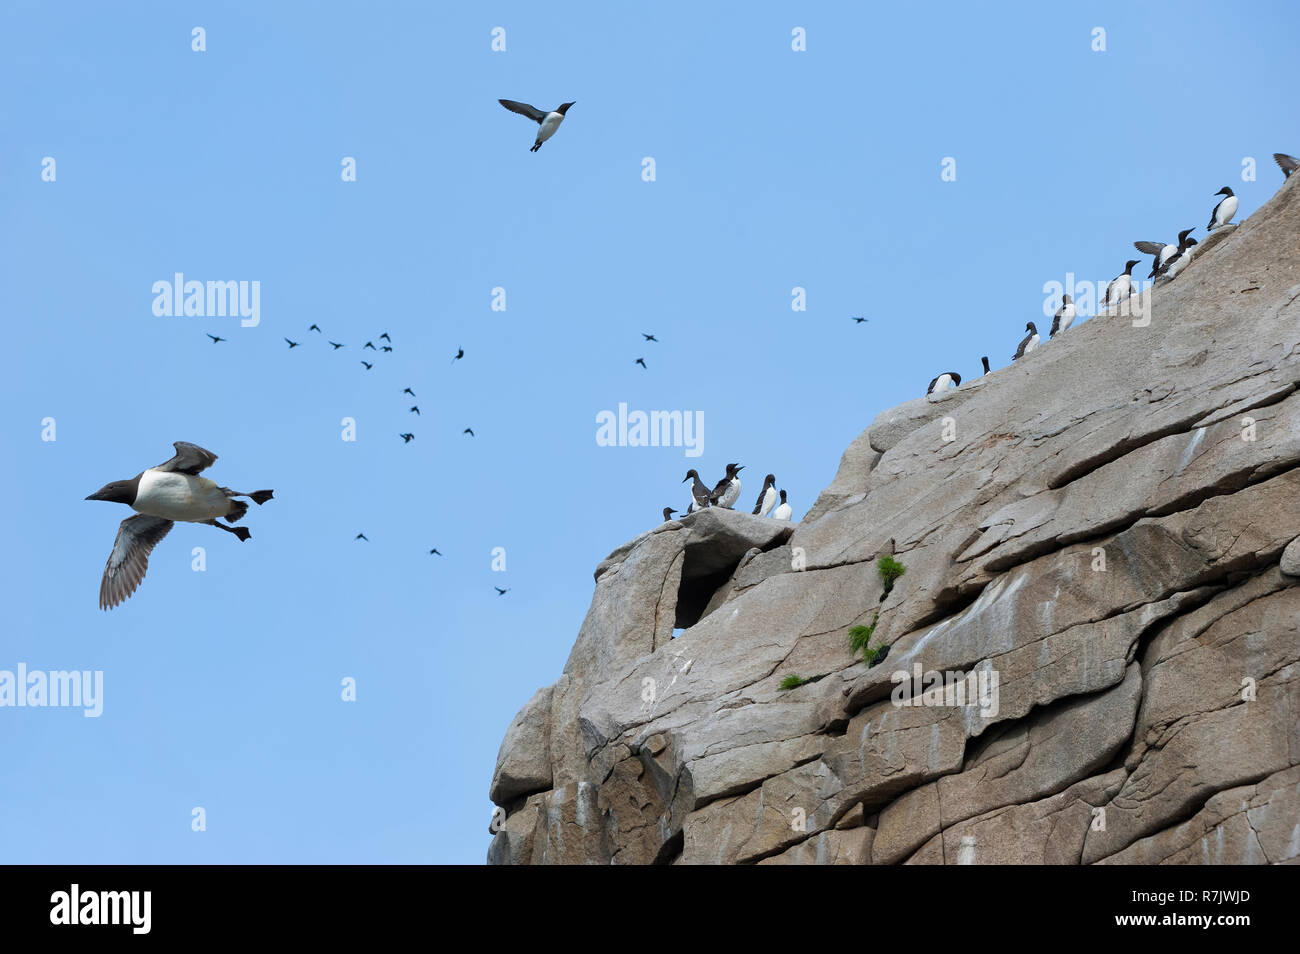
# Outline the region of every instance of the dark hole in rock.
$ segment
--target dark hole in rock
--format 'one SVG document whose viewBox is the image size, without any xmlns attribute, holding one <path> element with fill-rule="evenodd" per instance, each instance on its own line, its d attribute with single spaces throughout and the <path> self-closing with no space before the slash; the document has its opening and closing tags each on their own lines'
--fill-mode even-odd
<svg viewBox="0 0 1300 954">
<path fill-rule="evenodd" d="M 710 575 L 682 580 L 676 606 L 675 627 L 683 629 L 688 628 L 699 621 L 715 593 L 729 582 L 739 562 L 734 565 Z"/>
</svg>

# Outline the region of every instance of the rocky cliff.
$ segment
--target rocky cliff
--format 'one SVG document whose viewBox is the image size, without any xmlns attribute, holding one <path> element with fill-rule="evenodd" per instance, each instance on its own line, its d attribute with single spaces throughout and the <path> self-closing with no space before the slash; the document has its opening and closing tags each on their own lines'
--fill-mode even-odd
<svg viewBox="0 0 1300 954">
<path fill-rule="evenodd" d="M 1245 223 L 1213 233 L 1177 280 L 1143 292 L 1137 317 L 1099 314 L 1018 362 L 946 393 L 917 398 L 881 414 L 844 454 L 837 476 L 798 525 L 713 509 L 662 525 L 621 547 L 597 567 L 595 597 L 561 677 L 526 703 L 503 739 L 490 794 L 499 811 L 488 861 L 499 863 L 1277 863 L 1300 856 L 1300 247 L 1300 174 Z M 878 617 L 872 644 L 890 646 L 884 664 L 870 666 L 850 653 L 846 633 Z M 906 571 L 886 593 L 876 560 L 890 554 Z M 795 689 L 777 688 L 791 674 L 809 680 Z"/>
</svg>

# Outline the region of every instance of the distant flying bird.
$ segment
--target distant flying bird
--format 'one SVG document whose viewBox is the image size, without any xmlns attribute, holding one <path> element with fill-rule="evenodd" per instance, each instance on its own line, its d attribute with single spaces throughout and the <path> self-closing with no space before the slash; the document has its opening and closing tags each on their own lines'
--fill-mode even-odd
<svg viewBox="0 0 1300 954">
<path fill-rule="evenodd" d="M 509 591 L 509 588 L 503 589 L 499 587 L 494 587 L 499 595 L 503 595 Z"/>
<path fill-rule="evenodd" d="M 363 347 L 363 351 L 367 348 L 373 350 L 377 350 L 373 342 L 367 341 Z"/>
<path fill-rule="evenodd" d="M 468 434 L 472 437 L 475 436 L 474 431 L 470 428 L 467 427 L 462 433 L 464 434 Z"/>
<path fill-rule="evenodd" d="M 284 339 L 288 344 L 290 349 L 296 347 L 300 344 L 292 341 L 286 337 Z"/>
<path fill-rule="evenodd" d="M 1028 333 L 1025 338 L 1021 341 L 1015 354 L 1012 360 L 1017 360 L 1021 358 L 1038 347 L 1040 341 L 1035 324 L 1032 321 L 1027 323 L 1026 330 Z"/>
<path fill-rule="evenodd" d="M 393 348 L 390 346 L 381 346 L 381 350 L 384 352 L 392 352 Z"/>
<path fill-rule="evenodd" d="M 332 341 L 327 342 L 336 350 L 337 350 L 345 346 L 344 344 L 336 343 Z"/>
<path fill-rule="evenodd" d="M 862 317 L 852 316 L 852 320 L 853 320 L 857 323 L 863 323 L 869 321 L 866 317 Z"/>
<path fill-rule="evenodd" d="M 213 480 L 197 476 L 219 458 L 213 453 L 189 442 L 174 442 L 175 455 L 164 463 L 146 469 L 131 479 L 110 482 L 84 499 L 128 504 L 138 514 L 121 521 L 101 582 L 99 605 L 102 610 L 111 609 L 129 597 L 144 579 L 151 551 L 169 532 L 176 521 L 199 523 L 216 527 L 247 541 L 251 535 L 247 528 L 227 526 L 217 522 L 218 516 L 233 524 L 246 514 L 247 504 L 234 498 L 245 497 L 260 505 L 273 498 L 271 489 L 245 493 L 218 486 Z"/>
<path fill-rule="evenodd" d="M 313 324 L 309 326 L 309 331 L 316 331 L 317 333 L 321 333 L 321 330 L 317 324 Z"/>
<path fill-rule="evenodd" d="M 403 433 L 398 435 L 404 440 L 404 443 L 408 443 L 416 436 L 412 433 Z"/>
<path fill-rule="evenodd" d="M 644 369 L 648 370 L 648 369 L 643 358 L 638 358 L 634 363 L 641 365 Z"/>
<path fill-rule="evenodd" d="M 656 342 L 657 344 L 658 339 L 652 334 L 648 334 L 642 333 L 644 339 L 648 342 Z"/>
<path fill-rule="evenodd" d="M 434 548 L 429 551 L 429 555 L 437 555 L 441 556 L 442 555 L 437 548 Z"/>
<path fill-rule="evenodd" d="M 362 360 L 361 362 L 366 368 L 368 370 L 372 369 L 373 364 Z"/>
<path fill-rule="evenodd" d="M 463 358 L 465 352 L 464 352 L 463 348 L 459 348 L 457 354 L 453 357 L 452 362 L 453 363 L 457 360 Z"/>
<path fill-rule="evenodd" d="M 211 338 L 214 344 L 220 342 L 227 341 L 227 339 L 222 338 L 215 336 L 211 334 L 207 334 L 208 337 Z"/>
<path fill-rule="evenodd" d="M 415 394 L 411 388 L 408 387 L 403 389 L 403 393 L 408 394 L 415 398 Z"/>
<path fill-rule="evenodd" d="M 419 416 L 421 413 L 419 408 L 417 404 L 417 406 L 412 406 L 408 411 L 415 413 Z"/>
<path fill-rule="evenodd" d="M 1284 174 L 1284 179 L 1290 177 L 1290 175 L 1300 169 L 1300 159 L 1286 154 L 1278 153 L 1274 153 L 1273 158 Z"/>
<path fill-rule="evenodd" d="M 368 542 L 368 537 L 365 536 L 364 533 L 358 533 L 354 539 L 355 540 L 364 540 Z"/>
<path fill-rule="evenodd" d="M 379 336 L 381 340 L 388 340 L 391 344 L 391 339 L 388 333 L 383 333 Z"/>
<path fill-rule="evenodd" d="M 499 98 L 499 103 L 508 110 L 524 116 L 538 123 L 540 127 L 535 142 L 529 151 L 534 152 L 538 151 L 543 143 L 555 133 L 564 119 L 568 109 L 577 102 L 562 103 L 555 111 L 546 112 L 524 103 Z"/>
</svg>

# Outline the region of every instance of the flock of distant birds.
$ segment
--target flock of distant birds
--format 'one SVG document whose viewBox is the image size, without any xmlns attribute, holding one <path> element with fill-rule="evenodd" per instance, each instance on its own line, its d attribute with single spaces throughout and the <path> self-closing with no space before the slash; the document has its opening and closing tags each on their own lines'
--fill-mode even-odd
<svg viewBox="0 0 1300 954">
<path fill-rule="evenodd" d="M 1189 235 L 1196 229 L 1190 228 L 1179 232 L 1177 244 L 1146 241 L 1133 242 L 1139 253 L 1153 255 L 1152 268 L 1147 277 L 1161 283 L 1173 280 L 1190 262 L 1197 241 Z M 1122 273 L 1108 284 L 1099 308 L 1115 306 L 1130 296 L 1133 290 L 1132 270 L 1141 260 L 1128 260 Z M 1214 195 L 1223 196 L 1213 208 L 1207 228 L 1209 232 L 1229 224 L 1238 210 L 1238 196 L 1226 185 Z M 1048 340 L 1069 329 L 1076 316 L 1076 308 L 1069 293 L 1062 295 L 1062 303 L 1055 313 Z M 1012 360 L 1018 360 L 1038 348 L 1041 342 L 1035 323 L 1031 321 L 1026 324 L 1026 336 L 1020 343 Z M 960 386 L 962 378 L 958 372 L 949 371 L 932 378 L 926 393 L 931 394 Z M 1274 153 L 1273 157 L 1287 179 L 1300 167 L 1300 159 L 1286 154 Z M 981 357 L 984 375 L 990 373 L 989 358 Z M 865 319 L 854 317 L 859 323 Z"/>
</svg>

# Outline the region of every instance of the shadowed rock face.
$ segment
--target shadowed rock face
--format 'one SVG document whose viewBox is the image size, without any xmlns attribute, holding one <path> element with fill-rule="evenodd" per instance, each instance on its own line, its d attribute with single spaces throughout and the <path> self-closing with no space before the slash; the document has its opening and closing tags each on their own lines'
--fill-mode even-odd
<svg viewBox="0 0 1300 954">
<path fill-rule="evenodd" d="M 956 390 L 914 399 L 881 414 L 844 453 L 839 472 L 799 525 L 714 509 L 663 524 L 620 548 L 598 567 L 595 598 L 560 680 L 535 694 L 506 732 L 490 793 L 503 808 L 488 855 L 492 863 L 1294 863 L 1300 856 L 1300 312 L 1300 177 L 1291 177 L 1265 207 L 1239 226 L 1217 230 L 1176 280 L 1143 293 L 1149 323 L 1107 313 L 1077 325 L 1025 358 Z M 885 664 L 871 668 L 849 654 L 846 631 L 880 613 L 872 644 L 891 647 Z M 889 553 L 907 568 L 885 598 L 874 560 Z M 777 687 L 790 674 L 810 681 L 788 692 Z"/>
</svg>

